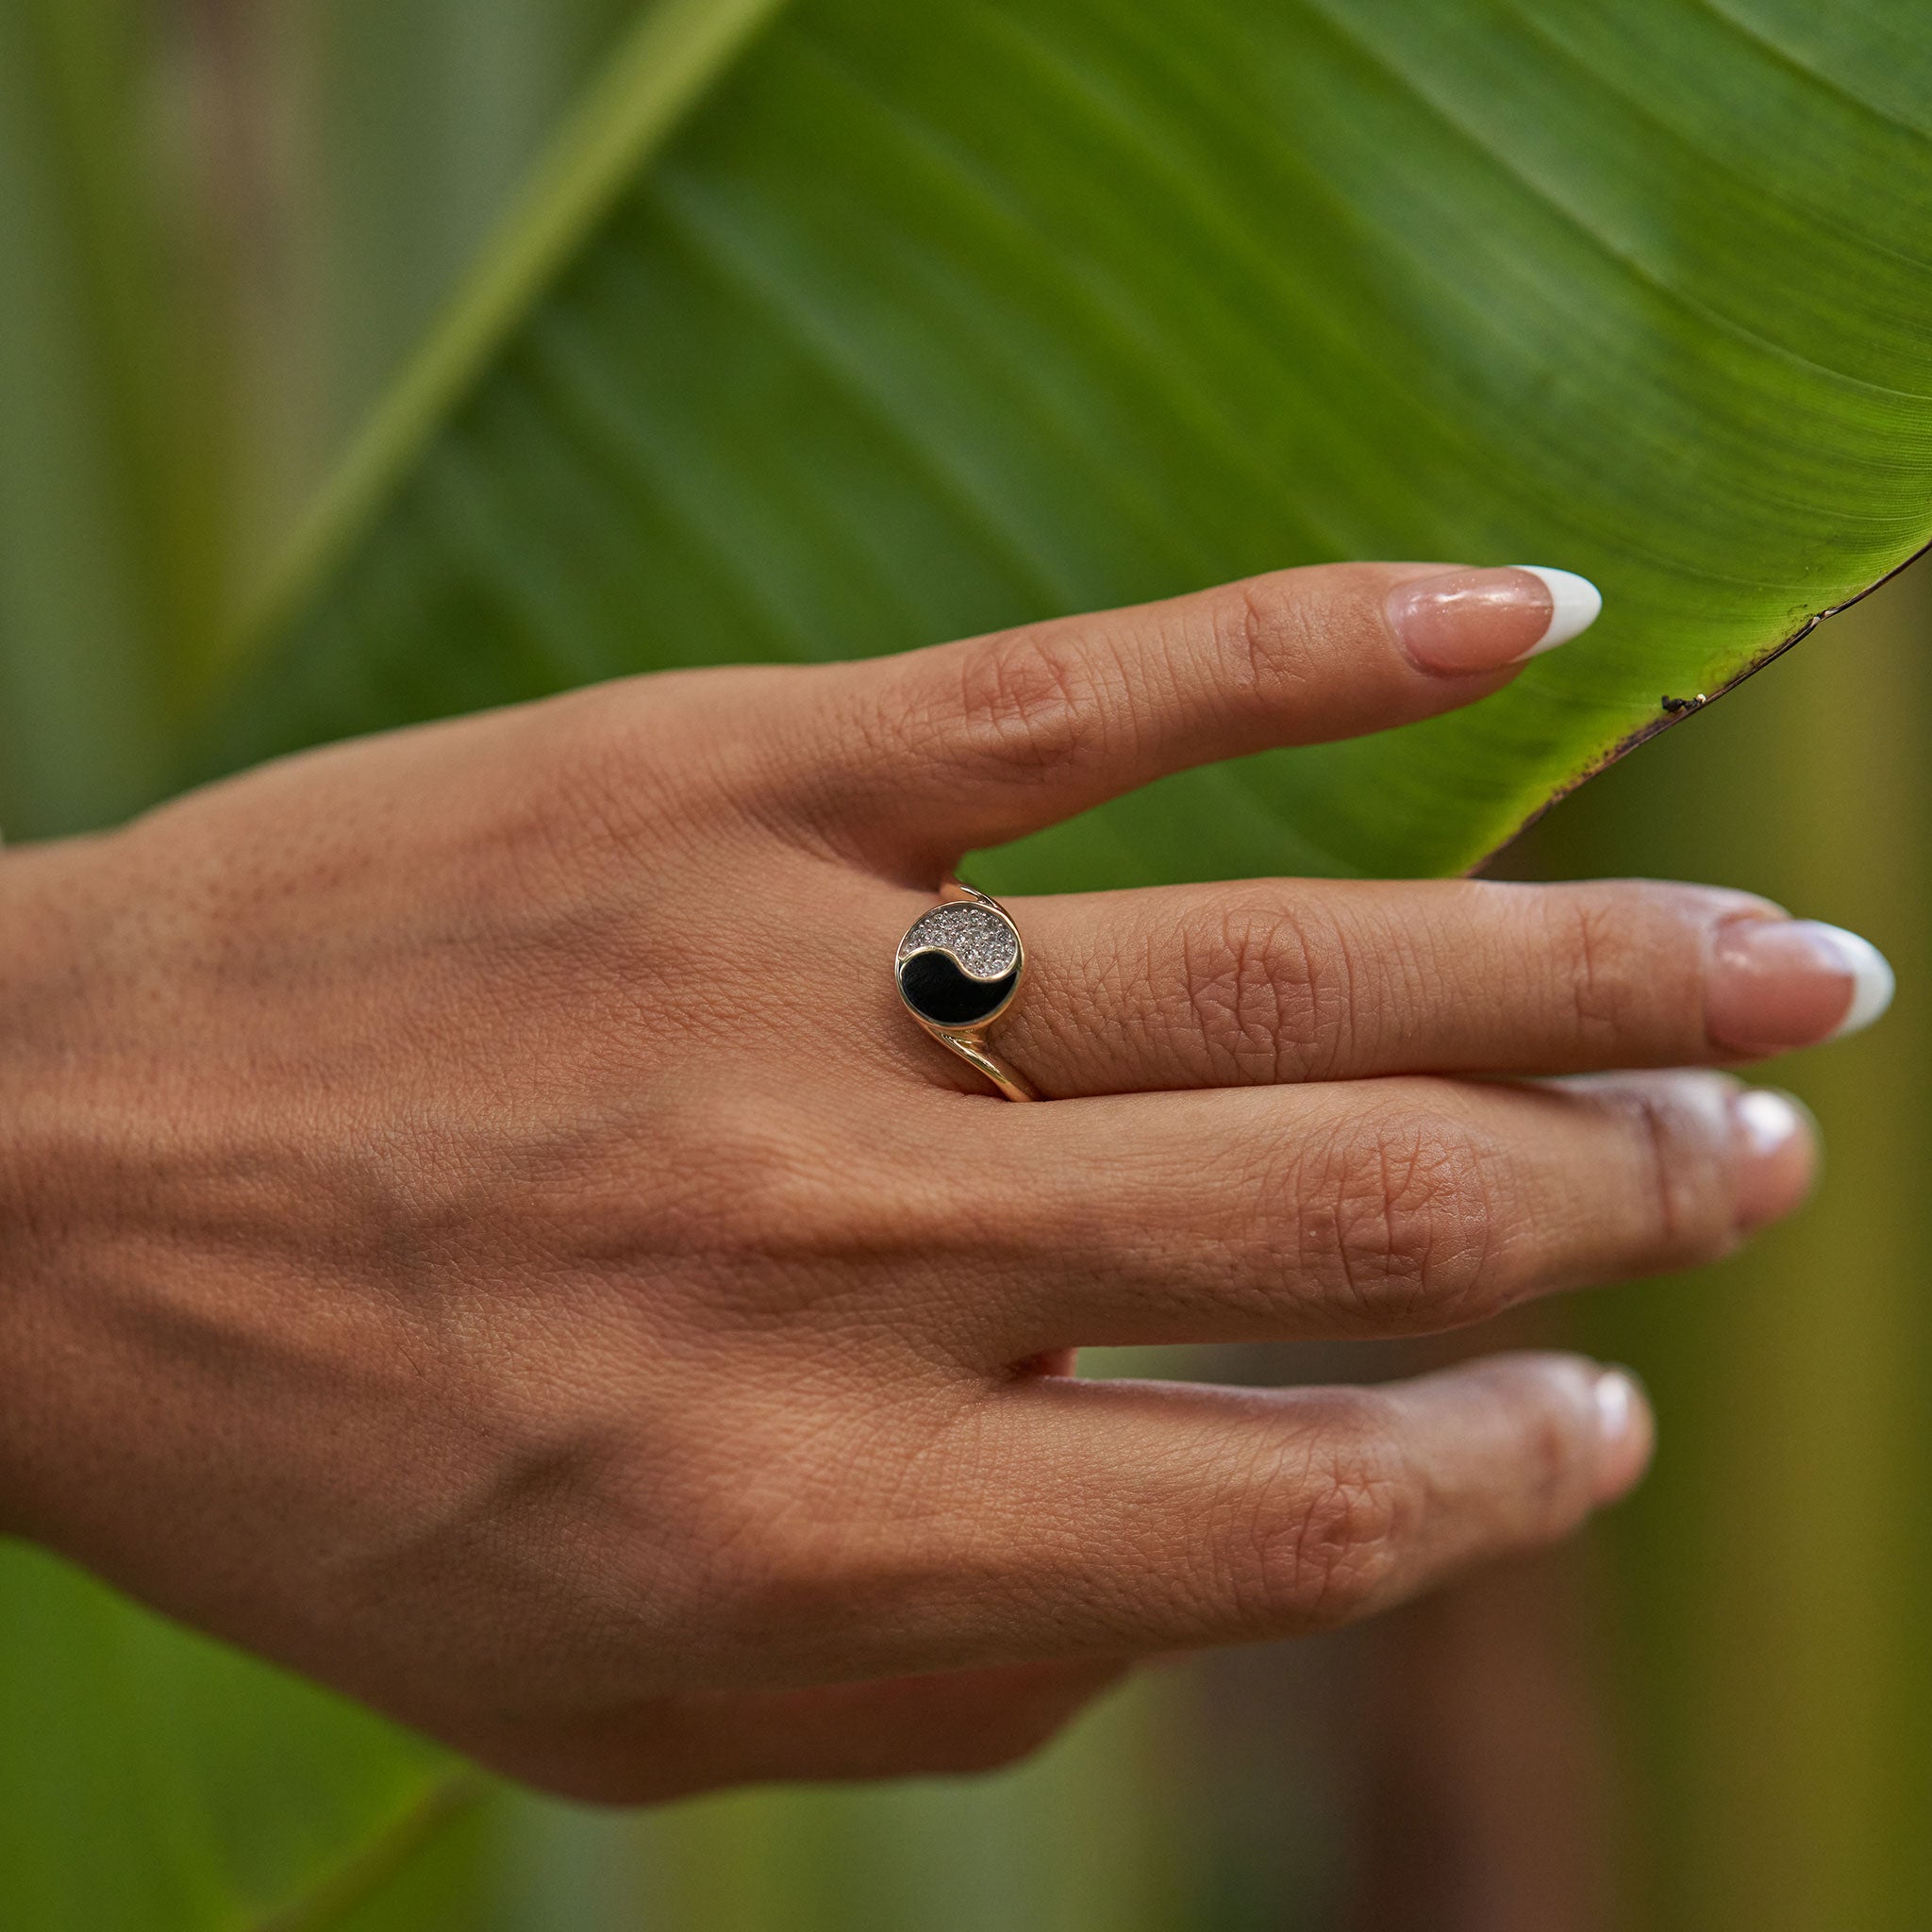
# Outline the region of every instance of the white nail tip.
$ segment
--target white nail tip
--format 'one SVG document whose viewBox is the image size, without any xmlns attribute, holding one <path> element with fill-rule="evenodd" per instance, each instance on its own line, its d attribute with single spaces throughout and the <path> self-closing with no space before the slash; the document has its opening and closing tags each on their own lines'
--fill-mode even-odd
<svg viewBox="0 0 1932 1932">
<path fill-rule="evenodd" d="M 1594 623 L 1602 611 L 1602 595 L 1594 584 L 1580 575 L 1550 567 L 1524 564 L 1512 566 L 1538 577 L 1549 591 L 1553 603 L 1553 613 L 1544 633 L 1525 656 L 1532 657 L 1557 647 L 1575 638 Z"/>
<path fill-rule="evenodd" d="M 1607 1445 L 1619 1445 L 1631 1431 L 1636 1405 L 1635 1390 L 1628 1376 L 1616 1370 L 1608 1370 L 1598 1375 L 1592 1391 L 1601 1439 Z"/>
<path fill-rule="evenodd" d="M 1787 1095 L 1771 1089 L 1752 1089 L 1736 1098 L 1735 1116 L 1755 1157 L 1767 1158 L 1790 1141 L 1801 1129 L 1804 1121 L 1796 1105 Z"/>
<path fill-rule="evenodd" d="M 1864 1029 L 1883 1015 L 1891 1004 L 1895 991 L 1895 974 L 1888 960 L 1869 940 L 1845 929 L 1811 921 L 1814 930 L 1828 940 L 1840 954 L 1854 983 L 1853 998 L 1844 1018 L 1829 1038 L 1839 1039 Z"/>
</svg>

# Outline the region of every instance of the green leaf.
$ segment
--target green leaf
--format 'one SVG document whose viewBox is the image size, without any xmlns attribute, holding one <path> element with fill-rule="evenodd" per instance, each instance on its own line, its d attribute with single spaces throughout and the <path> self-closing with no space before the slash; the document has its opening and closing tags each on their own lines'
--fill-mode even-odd
<svg viewBox="0 0 1932 1932">
<path fill-rule="evenodd" d="M 1005 886 L 1287 871 L 1398 873 L 1465 867 L 1577 775 L 1673 716 L 1660 701 L 1715 691 L 1914 553 L 1932 532 L 1932 264 L 1924 212 L 1932 185 L 1932 28 L 1909 0 L 1815 8 L 1796 0 L 955 0 L 913 9 L 876 0 L 669 0 L 656 8 L 328 498 L 219 713 L 214 762 L 658 665 L 860 655 L 1307 560 L 1361 556 L 1557 563 L 1593 575 L 1607 596 L 1598 629 L 1473 712 L 1374 740 L 1191 774 L 997 858 Z"/>
<path fill-rule="evenodd" d="M 295 10 L 280 86 L 284 115 L 307 132 L 292 176 L 299 186 L 281 239 L 306 297 L 297 312 L 277 312 L 262 356 L 311 396 L 302 468 L 312 470 L 324 451 L 331 462 L 422 341 L 566 111 L 639 10 L 638 0 L 333 0 Z"/>
<path fill-rule="evenodd" d="M 154 163 L 136 108 L 151 57 L 140 7 L 118 0 L 75 8 L 58 0 L 5 0 L 0 6 L 0 822 L 11 836 L 62 830 L 123 813 L 161 780 L 173 699 L 197 644 L 206 649 L 219 551 L 211 457 L 196 403 L 191 325 L 160 231 Z"/>
<path fill-rule="evenodd" d="M 443 1754 L 337 1698 L 142 1612 L 53 1559 L 12 1546 L 0 1551 L 0 1924 L 47 1932 L 317 1932 L 409 1868 L 414 1856 L 471 1802 L 475 1785 Z M 457 1932 L 463 1920 L 423 1912 L 409 1932 Z M 463 1889 L 445 1883 L 442 1892 L 459 1904 Z"/>
<path fill-rule="evenodd" d="M 1932 26 L 1904 0 L 666 0 L 653 8 L 323 503 L 252 640 L 211 693 L 204 765 L 658 664 L 864 654 L 1305 560 L 1371 555 L 1557 562 L 1595 575 L 1610 600 L 1599 629 L 1474 713 L 1376 741 L 1188 776 L 993 860 L 1003 886 L 1272 871 L 1412 871 L 1462 866 L 1601 756 L 1663 721 L 1659 698 L 1714 690 L 1916 550 L 1932 531 L 1932 274 L 1922 214 L 1932 172 Z M 125 96 L 136 8 L 0 3 L 0 646 L 8 813 L 41 829 L 103 817 L 155 782 L 171 695 L 201 648 L 220 552 L 158 263 L 117 227 L 142 192 Z M 147 1932 L 462 1923 L 476 1854 L 445 1761 L 341 1703 L 136 1613 L 42 1558 L 8 1551 L 0 1582 L 11 1669 L 0 1686 L 0 1921 Z M 374 367 L 425 296 L 404 288 L 351 359 Z"/>
</svg>

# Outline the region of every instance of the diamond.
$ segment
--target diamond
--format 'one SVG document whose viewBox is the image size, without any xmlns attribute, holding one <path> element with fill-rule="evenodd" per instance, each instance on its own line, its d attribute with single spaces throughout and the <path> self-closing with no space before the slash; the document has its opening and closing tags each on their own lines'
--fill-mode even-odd
<svg viewBox="0 0 1932 1932">
<path fill-rule="evenodd" d="M 1021 951 L 1017 933 L 1011 923 L 996 910 L 974 902 L 944 905 L 924 914 L 908 930 L 896 956 L 901 963 L 917 951 L 937 947 L 951 955 L 966 974 L 978 980 L 996 980 L 1015 970 Z"/>
</svg>

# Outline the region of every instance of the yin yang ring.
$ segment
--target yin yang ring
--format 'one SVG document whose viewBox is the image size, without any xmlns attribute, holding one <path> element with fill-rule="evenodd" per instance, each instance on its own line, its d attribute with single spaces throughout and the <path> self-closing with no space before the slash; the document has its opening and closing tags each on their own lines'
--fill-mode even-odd
<svg viewBox="0 0 1932 1932">
<path fill-rule="evenodd" d="M 895 979 L 903 1004 L 925 1031 L 986 1077 L 1008 1100 L 1031 1101 L 1040 1097 L 1025 1077 L 988 1047 L 985 1031 L 1007 1011 L 1019 992 L 1025 970 L 1024 948 L 1014 922 L 995 899 L 955 879 L 942 886 L 940 905 L 917 918 L 901 940 L 895 958 Z"/>
</svg>

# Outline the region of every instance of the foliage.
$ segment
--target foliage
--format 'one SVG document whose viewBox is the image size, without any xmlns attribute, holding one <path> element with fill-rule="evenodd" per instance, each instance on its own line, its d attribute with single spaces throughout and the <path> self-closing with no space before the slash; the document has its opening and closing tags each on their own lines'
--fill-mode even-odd
<svg viewBox="0 0 1932 1932">
<path fill-rule="evenodd" d="M 558 92 L 612 30 L 614 6 L 572 0 L 547 41 L 514 0 L 326 8 L 319 123 L 341 155 L 307 303 L 343 325 L 314 343 L 308 414 L 265 456 L 263 370 L 235 347 L 239 301 L 209 294 L 193 167 L 142 143 L 174 58 L 133 1 L 0 0 L 0 808 L 18 831 L 104 823 L 170 781 L 310 741 L 660 664 L 857 655 L 1326 557 L 1529 558 L 1588 572 L 1607 594 L 1600 628 L 1478 710 L 1357 745 L 1263 758 L 1179 779 L 984 863 L 1004 888 L 1268 872 L 1420 872 L 1470 864 L 1560 788 L 1889 573 L 1932 537 L 1932 275 L 1921 216 L 1932 170 L 1932 30 L 1901 0 L 657 0 L 618 45 L 458 298 L 339 468 L 233 645 L 221 641 L 251 558 L 250 498 L 264 473 L 298 474 L 449 274 L 440 211 L 477 227 Z M 0 1919 L 44 1928 L 375 1924 L 472 1923 L 486 1865 L 452 1820 L 471 1790 L 435 1753 L 308 1689 L 151 1622 L 34 1556 L 5 1557 Z M 458 42 L 478 95 L 431 85 Z"/>
</svg>

